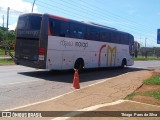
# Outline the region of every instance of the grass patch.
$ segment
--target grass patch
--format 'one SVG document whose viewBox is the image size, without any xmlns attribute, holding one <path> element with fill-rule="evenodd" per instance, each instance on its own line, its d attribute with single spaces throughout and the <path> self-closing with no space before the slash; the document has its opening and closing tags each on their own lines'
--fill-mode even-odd
<svg viewBox="0 0 160 120">
<path fill-rule="evenodd" d="M 144 84 L 153 85 L 160 85 L 160 75 L 155 75 L 157 76 L 154 76 L 148 79 L 143 81 Z"/>
<path fill-rule="evenodd" d="M 160 100 L 160 90 L 155 91 L 151 90 L 150 91 L 141 93 L 132 93 L 128 95 L 125 99 L 127 99 L 132 100 L 134 96 L 145 96 L 152 97 L 156 99 Z M 143 81 L 144 84 L 151 85 L 160 85 L 160 75 L 154 75 L 156 76 L 152 76 L 152 77 L 148 79 Z M 140 87 L 139 89 L 141 89 Z"/>
<path fill-rule="evenodd" d="M 138 96 L 145 96 L 154 97 L 156 99 L 160 100 L 160 91 L 148 91 L 150 92 L 140 93 L 132 93 L 128 95 L 127 95 L 125 99 L 130 100 L 132 100 L 134 96 L 140 95 Z"/>
<path fill-rule="evenodd" d="M 148 91 L 150 92 L 140 93 L 132 93 L 128 95 L 127 96 L 125 99 L 132 100 L 134 96 L 138 96 L 137 95 L 141 96 L 145 96 L 154 97 L 156 99 L 160 100 L 160 91 Z"/>
<path fill-rule="evenodd" d="M 134 59 L 136 61 L 141 61 L 154 60 L 160 60 L 160 58 L 154 57 L 149 57 L 145 58 L 141 56 Z"/>
<path fill-rule="evenodd" d="M 132 98 L 137 94 L 133 93 L 130 93 L 132 94 L 127 95 L 125 99 L 132 100 Z"/>
<path fill-rule="evenodd" d="M 0 59 L 0 65 L 7 65 L 14 64 L 14 61 L 11 59 Z"/>
<path fill-rule="evenodd" d="M 9 54 L 7 50 L 7 55 L 5 55 L 5 51 L 1 52 L 0 50 L 0 56 L 9 56 Z M 10 51 L 12 55 L 13 53 L 14 55 L 14 51 Z"/>
<path fill-rule="evenodd" d="M 151 92 L 147 92 L 140 94 L 143 96 L 147 96 L 154 97 L 156 99 L 160 100 L 160 91 L 149 91 Z"/>
<path fill-rule="evenodd" d="M 0 52 L 3 52 L 5 50 L 1 49 L 0 48 Z"/>
</svg>

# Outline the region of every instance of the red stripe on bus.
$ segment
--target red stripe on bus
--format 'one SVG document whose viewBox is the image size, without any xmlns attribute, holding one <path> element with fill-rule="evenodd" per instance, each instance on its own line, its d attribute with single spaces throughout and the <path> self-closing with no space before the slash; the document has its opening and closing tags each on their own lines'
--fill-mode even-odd
<svg viewBox="0 0 160 120">
<path fill-rule="evenodd" d="M 106 47 L 106 45 L 102 45 L 99 52 L 98 62 L 98 66 L 100 66 L 100 61 L 102 49 Z"/>
<path fill-rule="evenodd" d="M 54 15 L 49 15 L 50 18 L 52 18 L 64 21 L 69 21 L 69 19 L 58 16 Z"/>
<path fill-rule="evenodd" d="M 51 36 L 52 35 L 50 29 L 50 25 L 48 25 L 48 36 Z"/>
</svg>

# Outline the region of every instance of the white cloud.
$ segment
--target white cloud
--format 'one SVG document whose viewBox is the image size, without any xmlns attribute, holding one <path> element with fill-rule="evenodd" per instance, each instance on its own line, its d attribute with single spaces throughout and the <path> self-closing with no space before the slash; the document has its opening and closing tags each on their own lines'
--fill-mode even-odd
<svg viewBox="0 0 160 120">
<path fill-rule="evenodd" d="M 0 4 L 1 2 L 0 6 L 3 10 L 7 10 L 7 7 L 11 7 L 9 8 L 11 9 L 22 12 L 26 13 L 27 12 L 31 12 L 32 7 L 32 3 L 26 2 L 22 0 L 0 0 Z M 34 12 L 38 12 L 37 6 L 35 4 L 34 8 Z"/>
<path fill-rule="evenodd" d="M 8 26 L 9 28 L 9 30 L 15 30 L 17 23 L 15 23 L 13 24 Z"/>
<path fill-rule="evenodd" d="M 5 25 L 6 27 L 6 23 L 7 19 L 6 21 L 7 15 L 7 8 L 10 7 L 9 16 L 9 28 L 10 30 L 14 30 L 15 29 L 17 20 L 19 15 L 24 13 L 28 13 L 31 12 L 32 8 L 32 3 L 28 2 L 26 2 L 23 0 L 0 0 L 0 26 L 2 26 L 2 20 L 1 16 L 4 15 L 5 19 L 4 18 Z M 38 13 L 38 9 L 36 5 L 36 3 L 34 7 L 34 12 Z"/>
</svg>

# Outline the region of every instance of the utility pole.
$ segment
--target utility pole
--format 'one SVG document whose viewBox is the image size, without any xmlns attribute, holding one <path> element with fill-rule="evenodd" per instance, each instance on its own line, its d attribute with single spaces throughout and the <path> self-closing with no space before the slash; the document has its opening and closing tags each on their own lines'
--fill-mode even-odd
<svg viewBox="0 0 160 120">
<path fill-rule="evenodd" d="M 145 58 L 147 58 L 147 53 L 146 42 L 147 38 L 145 38 Z"/>
<path fill-rule="evenodd" d="M 2 28 L 3 27 L 4 29 L 4 15 L 2 16 L 3 22 Z"/>
<path fill-rule="evenodd" d="M 7 26 L 6 34 L 6 38 L 5 51 L 5 55 L 7 55 L 7 49 L 8 37 L 8 31 L 9 27 L 8 29 L 9 17 L 9 12 L 10 8 L 8 6 L 7 13 L 7 23 L 6 28 Z"/>
<path fill-rule="evenodd" d="M 34 3 L 35 5 L 35 0 L 34 1 L 32 7 L 32 12 L 33 14 Z"/>
</svg>

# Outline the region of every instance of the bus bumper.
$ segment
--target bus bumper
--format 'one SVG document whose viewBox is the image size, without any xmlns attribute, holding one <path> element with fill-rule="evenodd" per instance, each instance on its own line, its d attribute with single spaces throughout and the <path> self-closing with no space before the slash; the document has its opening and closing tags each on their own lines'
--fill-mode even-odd
<svg viewBox="0 0 160 120">
<path fill-rule="evenodd" d="M 29 67 L 39 69 L 46 69 L 46 66 L 45 65 L 41 65 L 38 61 L 32 61 L 28 60 L 20 59 L 15 58 L 14 60 L 15 64 Z"/>
</svg>

